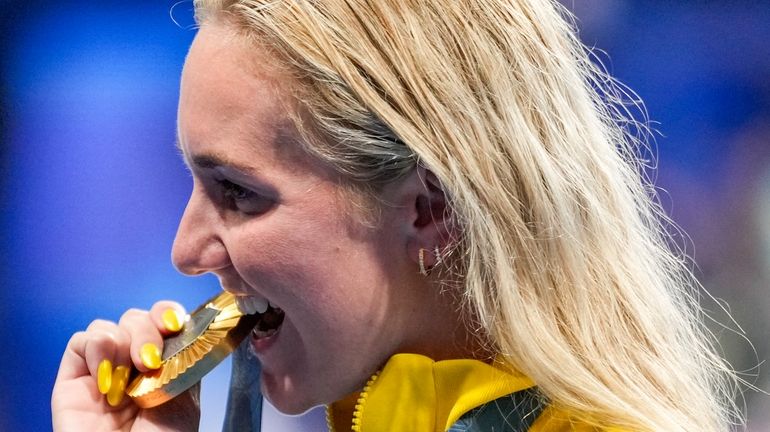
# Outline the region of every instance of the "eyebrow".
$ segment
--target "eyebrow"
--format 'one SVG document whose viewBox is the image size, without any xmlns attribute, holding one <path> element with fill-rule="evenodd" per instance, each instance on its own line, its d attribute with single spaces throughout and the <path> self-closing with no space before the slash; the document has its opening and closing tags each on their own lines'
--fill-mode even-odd
<svg viewBox="0 0 770 432">
<path fill-rule="evenodd" d="M 239 171 L 242 173 L 250 175 L 255 175 L 256 173 L 254 169 L 238 163 L 216 154 L 202 154 L 198 155 L 192 155 L 191 160 L 192 164 L 201 169 L 215 169 L 219 167 L 225 167 Z"/>
<path fill-rule="evenodd" d="M 181 157 L 187 162 L 200 169 L 208 170 L 223 167 L 234 169 L 243 173 L 253 175 L 256 171 L 252 168 L 238 163 L 220 155 L 214 154 L 206 154 L 192 155 L 189 159 L 182 149 L 178 140 L 175 141 L 176 147 Z"/>
<path fill-rule="evenodd" d="M 200 169 L 215 169 L 219 167 L 226 167 L 240 172 L 244 174 L 256 177 L 261 173 L 256 169 L 236 162 L 220 154 L 212 153 L 207 153 L 196 155 L 191 155 L 189 159 L 183 150 L 178 128 L 175 132 L 174 144 L 177 150 L 187 164 L 191 164 Z M 279 157 L 289 160 L 295 157 L 295 152 L 300 150 L 302 146 L 296 143 L 300 140 L 291 133 L 290 128 L 294 128 L 294 123 L 287 120 L 288 121 L 280 123 L 273 141 L 273 148 L 278 149 Z"/>
</svg>

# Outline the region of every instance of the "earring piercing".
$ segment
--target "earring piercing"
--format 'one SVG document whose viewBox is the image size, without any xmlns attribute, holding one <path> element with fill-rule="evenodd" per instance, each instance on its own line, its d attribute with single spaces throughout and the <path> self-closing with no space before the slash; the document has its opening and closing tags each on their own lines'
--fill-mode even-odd
<svg viewBox="0 0 770 432">
<path fill-rule="evenodd" d="M 418 252 L 419 271 L 421 275 L 426 276 L 428 276 L 427 270 L 426 270 L 424 262 L 424 255 L 425 249 L 421 248 L 420 248 Z"/>
</svg>

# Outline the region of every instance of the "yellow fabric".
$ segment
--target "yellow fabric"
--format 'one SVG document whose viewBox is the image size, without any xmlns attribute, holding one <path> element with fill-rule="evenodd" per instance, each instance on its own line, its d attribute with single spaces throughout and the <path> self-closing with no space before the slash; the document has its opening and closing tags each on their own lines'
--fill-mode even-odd
<svg viewBox="0 0 770 432">
<path fill-rule="evenodd" d="M 471 410 L 488 402 L 521 390 L 533 387 L 535 383 L 525 375 L 508 373 L 502 369 L 484 363 L 479 361 L 467 360 L 448 360 L 434 363 L 434 377 L 436 386 L 437 402 L 436 412 L 437 426 L 441 425 L 441 420 L 444 419 L 443 428 L 437 430 L 444 431 L 460 419 L 462 415 Z"/>
<path fill-rule="evenodd" d="M 395 431 L 430 431 L 443 432 L 470 410 L 500 397 L 535 386 L 532 380 L 520 374 L 506 372 L 500 367 L 469 359 L 448 360 L 436 362 L 425 356 L 414 354 L 397 354 L 390 359 L 377 378 L 362 395 L 360 431 L 364 432 Z"/>
<path fill-rule="evenodd" d="M 480 361 L 467 359 L 436 361 L 424 356 L 415 354 L 396 354 L 389 360 L 379 375 L 361 394 L 358 410 L 360 415 L 356 430 L 363 432 L 387 432 L 398 431 L 421 432 L 444 432 L 460 419 L 462 415 L 475 408 L 498 398 L 536 386 L 531 379 L 519 373 L 509 371 L 500 364 L 487 364 Z M 587 432 L 591 431 L 622 432 L 618 429 L 598 428 L 588 423 L 577 421 L 578 417 L 570 412 L 549 406 L 545 408 L 528 432 Z"/>
</svg>

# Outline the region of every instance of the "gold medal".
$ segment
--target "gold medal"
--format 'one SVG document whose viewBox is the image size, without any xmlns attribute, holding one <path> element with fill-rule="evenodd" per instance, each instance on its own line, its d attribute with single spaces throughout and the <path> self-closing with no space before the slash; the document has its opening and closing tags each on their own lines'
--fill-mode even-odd
<svg viewBox="0 0 770 432">
<path fill-rule="evenodd" d="M 181 333 L 165 340 L 161 365 L 159 369 L 140 374 L 127 387 L 126 392 L 140 408 L 153 408 L 177 396 L 197 383 L 231 353 L 233 352 L 259 321 L 260 314 L 245 315 L 238 309 L 233 293 L 222 292 L 194 311 L 190 316 Z"/>
</svg>

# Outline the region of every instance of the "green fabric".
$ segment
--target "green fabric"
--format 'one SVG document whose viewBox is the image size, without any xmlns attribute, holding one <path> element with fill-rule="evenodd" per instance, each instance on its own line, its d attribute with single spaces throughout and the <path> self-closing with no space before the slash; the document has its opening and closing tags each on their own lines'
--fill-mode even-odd
<svg viewBox="0 0 770 432">
<path fill-rule="evenodd" d="M 517 392 L 511 395 L 502 397 L 481 406 L 465 414 L 450 428 L 448 432 L 526 432 L 542 412 L 544 405 L 539 398 L 534 388 Z"/>
</svg>

